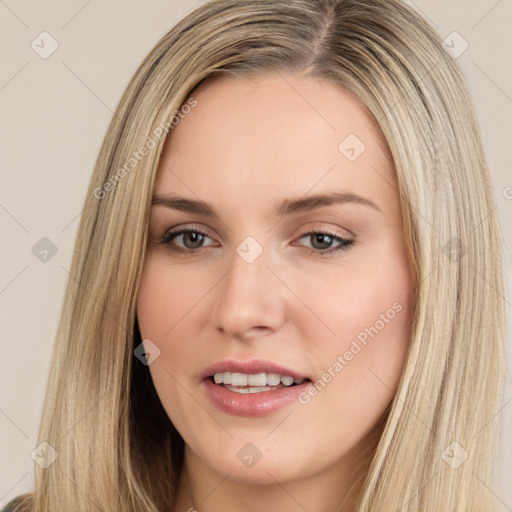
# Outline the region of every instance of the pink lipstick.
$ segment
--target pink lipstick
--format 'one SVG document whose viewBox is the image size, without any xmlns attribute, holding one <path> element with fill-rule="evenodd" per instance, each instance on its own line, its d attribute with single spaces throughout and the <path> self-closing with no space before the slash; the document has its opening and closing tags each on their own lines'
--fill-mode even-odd
<svg viewBox="0 0 512 512">
<path fill-rule="evenodd" d="M 268 415 L 282 409 L 296 400 L 299 393 L 303 392 L 312 382 L 308 376 L 272 362 L 263 360 L 229 360 L 216 363 L 207 368 L 200 376 L 209 398 L 218 408 L 227 413 L 242 416 L 259 416 Z"/>
</svg>

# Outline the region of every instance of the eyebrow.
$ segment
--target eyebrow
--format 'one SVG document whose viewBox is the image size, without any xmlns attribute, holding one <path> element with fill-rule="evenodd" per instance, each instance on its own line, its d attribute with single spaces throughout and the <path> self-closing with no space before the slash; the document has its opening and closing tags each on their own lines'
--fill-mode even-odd
<svg viewBox="0 0 512 512">
<path fill-rule="evenodd" d="M 273 211 L 274 214 L 281 217 L 303 212 L 311 211 L 318 208 L 335 204 L 345 204 L 349 203 L 358 204 L 370 207 L 378 211 L 382 212 L 378 205 L 368 199 L 352 193 L 336 193 L 320 194 L 294 199 L 288 199 L 284 200 L 275 207 Z M 213 218 L 219 218 L 212 206 L 206 202 L 177 196 L 161 195 L 153 194 L 152 201 L 152 206 L 160 205 L 186 212 L 199 214 Z"/>
</svg>

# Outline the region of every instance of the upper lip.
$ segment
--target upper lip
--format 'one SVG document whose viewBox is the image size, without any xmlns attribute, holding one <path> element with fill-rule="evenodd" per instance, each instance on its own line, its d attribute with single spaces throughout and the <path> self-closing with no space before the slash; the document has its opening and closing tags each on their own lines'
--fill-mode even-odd
<svg viewBox="0 0 512 512">
<path fill-rule="evenodd" d="M 218 362 L 213 364 L 204 370 L 201 375 L 201 380 L 206 379 L 212 376 L 216 373 L 221 373 L 225 372 L 236 373 L 254 374 L 261 373 L 275 373 L 284 376 L 290 376 L 297 379 L 307 379 L 309 378 L 305 375 L 278 364 L 266 360 L 258 359 L 253 359 L 251 360 L 227 360 Z"/>
</svg>

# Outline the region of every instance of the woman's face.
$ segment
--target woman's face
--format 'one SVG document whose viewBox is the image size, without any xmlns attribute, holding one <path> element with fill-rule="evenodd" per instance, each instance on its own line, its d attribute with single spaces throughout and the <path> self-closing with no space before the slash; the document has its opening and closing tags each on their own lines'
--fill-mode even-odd
<svg viewBox="0 0 512 512">
<path fill-rule="evenodd" d="M 413 291 L 398 195 L 384 138 L 362 107 L 340 88 L 311 78 L 293 75 L 268 75 L 246 81 L 225 77 L 216 79 L 193 94 L 198 103 L 169 134 L 155 183 L 147 251 L 137 303 L 138 322 L 145 348 L 151 353 L 149 369 L 162 405 L 188 446 L 189 454 L 209 470 L 242 482 L 274 483 L 347 467 L 367 443 L 367 437 L 390 402 L 399 381 L 409 341 Z"/>
</svg>

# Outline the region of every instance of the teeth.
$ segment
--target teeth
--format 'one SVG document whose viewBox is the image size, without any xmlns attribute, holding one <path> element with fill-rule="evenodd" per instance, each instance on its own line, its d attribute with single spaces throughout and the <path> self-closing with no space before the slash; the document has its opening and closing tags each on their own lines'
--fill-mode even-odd
<svg viewBox="0 0 512 512">
<path fill-rule="evenodd" d="M 256 393 L 273 390 L 272 389 L 271 387 L 239 387 L 228 385 L 227 384 L 226 389 L 239 393 Z"/>
<path fill-rule="evenodd" d="M 234 386 L 247 386 L 248 376 L 247 374 L 237 373 L 232 373 L 231 376 L 231 385 Z"/>
<path fill-rule="evenodd" d="M 283 376 L 281 377 L 281 381 L 285 386 L 289 386 L 293 384 L 293 377 L 289 376 Z"/>
<path fill-rule="evenodd" d="M 290 376 L 273 373 L 244 374 L 242 373 L 220 372 L 213 375 L 215 384 L 223 384 L 235 387 L 251 386 L 251 387 L 255 388 L 245 392 L 256 392 L 263 391 L 265 386 L 277 386 L 281 383 L 285 386 L 290 386 L 293 384 L 300 384 L 305 380 L 302 378 L 294 378 Z"/>
<path fill-rule="evenodd" d="M 262 387 L 266 386 L 267 382 L 267 378 L 265 373 L 260 373 L 258 374 L 251 374 L 247 376 L 247 384 L 250 386 L 257 386 Z"/>
<path fill-rule="evenodd" d="M 271 373 L 267 374 L 267 384 L 270 385 L 279 385 L 281 378 L 279 374 L 274 373 Z"/>
</svg>

